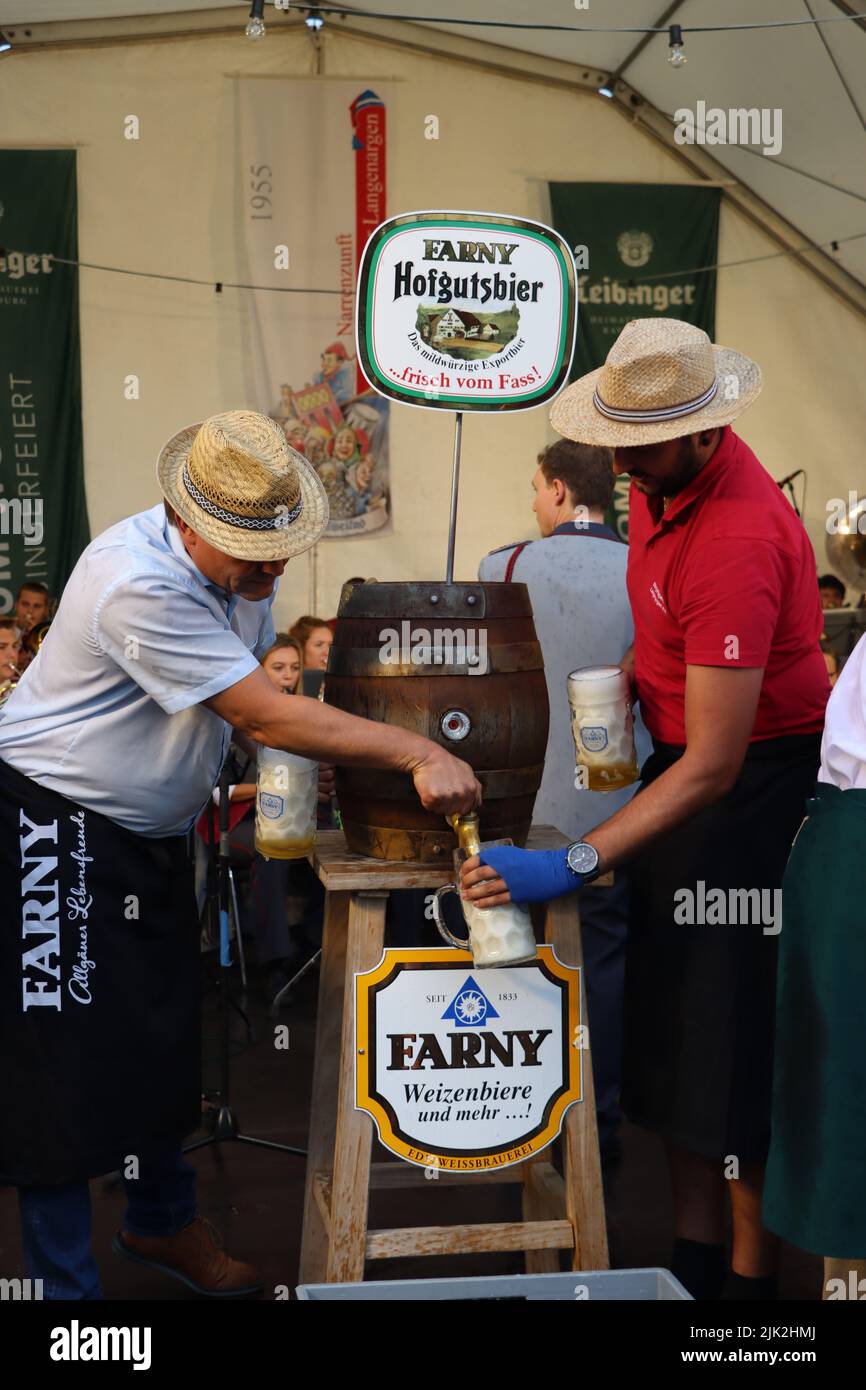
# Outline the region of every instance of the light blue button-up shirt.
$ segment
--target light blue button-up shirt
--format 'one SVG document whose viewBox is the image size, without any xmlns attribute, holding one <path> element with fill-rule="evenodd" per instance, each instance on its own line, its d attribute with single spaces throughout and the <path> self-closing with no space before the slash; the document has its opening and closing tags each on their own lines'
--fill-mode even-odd
<svg viewBox="0 0 866 1390">
<path fill-rule="evenodd" d="M 271 613 L 273 597 L 254 602 L 225 592 L 205 577 L 188 556 L 177 528 L 168 525 L 162 503 L 114 525 L 84 550 L 64 590 L 59 608 L 40 650 L 0 715 L 0 758 L 34 781 L 147 837 L 184 834 L 207 801 L 220 770 L 231 737 L 227 723 L 201 702 L 238 682 L 255 670 L 275 636 Z"/>
</svg>

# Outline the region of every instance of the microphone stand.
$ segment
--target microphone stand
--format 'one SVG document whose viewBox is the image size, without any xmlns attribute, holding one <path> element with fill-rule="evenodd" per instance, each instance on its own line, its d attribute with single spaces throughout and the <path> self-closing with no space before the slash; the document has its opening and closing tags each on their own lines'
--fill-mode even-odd
<svg viewBox="0 0 866 1390">
<path fill-rule="evenodd" d="M 790 494 L 790 501 L 796 515 L 801 519 L 801 511 L 797 504 L 795 493 L 793 485 L 794 479 L 800 476 L 804 476 L 804 506 L 805 508 L 806 484 L 807 480 L 805 470 L 799 469 L 776 482 L 779 489 Z"/>
<path fill-rule="evenodd" d="M 794 510 L 798 518 L 802 516 L 797 505 L 794 488 L 792 480 L 788 479 L 782 485 L 783 491 L 787 490 L 790 494 L 790 500 Z"/>
<path fill-rule="evenodd" d="M 184 1152 L 189 1153 L 204 1147 L 229 1141 L 250 1144 L 298 1156 L 306 1156 L 307 1150 L 285 1144 L 252 1136 L 242 1132 L 230 1100 L 230 1009 L 231 947 L 229 925 L 230 882 L 229 873 L 229 767 L 224 764 L 220 777 L 218 872 L 219 966 L 219 1009 L 221 1028 L 220 1096 L 221 1102 L 211 1134 L 184 1147 Z M 212 860 L 214 847 L 212 807 L 209 807 L 210 846 Z M 240 921 L 235 922 L 238 936 L 241 930 Z"/>
</svg>

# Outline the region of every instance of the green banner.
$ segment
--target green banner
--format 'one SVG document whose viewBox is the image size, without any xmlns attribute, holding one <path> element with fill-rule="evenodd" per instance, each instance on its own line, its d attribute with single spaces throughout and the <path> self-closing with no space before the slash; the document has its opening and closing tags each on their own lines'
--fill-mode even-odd
<svg viewBox="0 0 866 1390">
<path fill-rule="evenodd" d="M 73 266 L 57 264 L 54 257 L 77 261 L 76 152 L 65 150 L 0 150 L 0 614 L 11 613 L 21 583 L 42 582 L 57 597 L 89 538 L 83 475 L 77 273 Z"/>
<path fill-rule="evenodd" d="M 613 342 L 629 320 L 644 317 L 677 318 L 699 326 L 714 338 L 716 271 L 694 274 L 700 268 L 717 264 L 720 193 L 719 189 L 677 185 L 586 183 L 550 183 L 552 222 L 574 251 L 578 276 L 578 326 L 571 380 L 602 366 Z M 628 478 L 618 480 L 610 521 L 625 540 L 627 535 Z"/>
</svg>

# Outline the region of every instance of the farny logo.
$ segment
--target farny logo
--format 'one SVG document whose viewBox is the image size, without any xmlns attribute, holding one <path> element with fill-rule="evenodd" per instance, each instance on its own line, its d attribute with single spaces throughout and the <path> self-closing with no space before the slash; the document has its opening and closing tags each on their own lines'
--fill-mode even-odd
<svg viewBox="0 0 866 1390">
<path fill-rule="evenodd" d="M 657 582 L 653 580 L 649 593 L 654 602 L 661 611 L 667 615 L 667 610 L 662 593 Z"/>
<path fill-rule="evenodd" d="M 435 1071 L 506 1067 L 538 1067 L 542 1065 L 538 1054 L 543 1043 L 552 1033 L 552 1029 L 511 1029 L 459 1032 L 459 1029 L 473 1030 L 485 1028 L 491 1020 L 501 1016 L 470 974 L 441 1016 L 442 1020 L 454 1024 L 454 1033 L 386 1034 L 391 1050 L 388 1071 L 423 1071 L 426 1066 Z M 412 1096 L 407 1091 L 407 1099 L 417 1099 L 418 1095 Z M 489 1098 L 498 1098 L 491 1090 Z"/>
<path fill-rule="evenodd" d="M 25 948 L 22 953 L 22 1010 L 26 1011 L 33 1006 L 46 1006 L 61 1010 L 59 895 L 57 876 L 58 821 L 43 825 L 34 823 L 20 808 L 19 822 L 22 833 L 19 837 L 22 869 L 27 869 L 21 880 L 22 914 L 22 933 Z M 47 854 L 31 853 L 36 841 L 45 840 L 50 848 Z"/>
<path fill-rule="evenodd" d="M 616 243 L 617 250 L 623 263 L 630 268 L 639 268 L 647 264 L 654 248 L 654 242 L 649 233 L 636 230 L 630 230 L 620 234 Z"/>
<path fill-rule="evenodd" d="M 81 1326 L 77 1320 L 72 1320 L 70 1327 L 56 1327 L 52 1329 L 49 1353 L 53 1361 L 132 1361 L 134 1370 L 149 1370 L 151 1365 L 151 1329 L 147 1327 L 104 1327 Z"/>
<path fill-rule="evenodd" d="M 27 253 L 15 250 L 3 250 L 0 254 L 0 274 L 6 275 L 10 280 L 20 280 L 26 275 L 50 274 L 53 270 L 52 255 L 45 253 Z"/>
</svg>

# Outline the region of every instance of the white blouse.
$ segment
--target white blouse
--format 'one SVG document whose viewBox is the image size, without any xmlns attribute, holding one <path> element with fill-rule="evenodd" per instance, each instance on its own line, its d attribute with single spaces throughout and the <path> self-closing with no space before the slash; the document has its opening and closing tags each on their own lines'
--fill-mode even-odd
<svg viewBox="0 0 866 1390">
<path fill-rule="evenodd" d="M 843 790 L 866 789 L 866 634 L 863 635 L 847 660 L 832 691 L 827 707 L 821 752 L 821 765 L 817 781 L 832 784 Z"/>
</svg>

